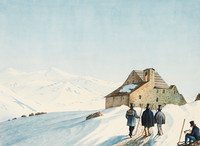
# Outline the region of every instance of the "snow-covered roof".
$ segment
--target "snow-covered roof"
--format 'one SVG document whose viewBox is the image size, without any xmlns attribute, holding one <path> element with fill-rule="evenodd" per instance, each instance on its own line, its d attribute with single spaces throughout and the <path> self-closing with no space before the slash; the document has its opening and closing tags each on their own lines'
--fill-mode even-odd
<svg viewBox="0 0 200 146">
<path fill-rule="evenodd" d="M 131 94 L 132 92 L 146 83 L 147 82 L 141 82 L 143 83 L 133 84 L 123 85 L 119 87 L 119 88 L 115 90 L 111 93 L 106 96 L 107 97 L 118 96 L 122 96 Z"/>
<path fill-rule="evenodd" d="M 136 84 L 130 84 L 123 86 L 120 90 L 120 92 L 126 92 L 130 93 L 132 89 L 136 88 L 138 85 Z"/>
</svg>

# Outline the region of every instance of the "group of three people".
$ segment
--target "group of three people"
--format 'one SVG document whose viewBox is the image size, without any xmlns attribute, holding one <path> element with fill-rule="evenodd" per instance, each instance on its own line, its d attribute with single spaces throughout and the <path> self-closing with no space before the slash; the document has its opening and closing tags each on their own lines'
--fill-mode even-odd
<svg viewBox="0 0 200 146">
<path fill-rule="evenodd" d="M 147 103 L 146 110 L 143 112 L 142 117 L 140 117 L 138 116 L 136 111 L 133 108 L 133 103 L 130 104 L 130 109 L 126 112 L 127 124 L 128 127 L 129 125 L 129 136 L 132 137 L 132 133 L 135 127 L 136 123 L 136 118 L 142 118 L 142 126 L 144 126 L 145 136 L 149 136 L 151 135 L 150 128 L 154 126 L 154 123 L 157 123 L 158 133 L 157 135 L 162 135 L 163 133 L 162 128 L 162 124 L 165 124 L 165 116 L 163 112 L 160 110 L 162 110 L 161 105 L 159 105 L 158 110 L 155 115 L 154 117 L 154 115 L 150 108 L 150 105 L 148 104 Z"/>
</svg>

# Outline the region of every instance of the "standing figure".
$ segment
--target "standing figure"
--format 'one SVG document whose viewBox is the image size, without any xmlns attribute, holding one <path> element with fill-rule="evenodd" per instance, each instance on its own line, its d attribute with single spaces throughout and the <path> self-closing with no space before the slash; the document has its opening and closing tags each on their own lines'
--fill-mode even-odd
<svg viewBox="0 0 200 146">
<path fill-rule="evenodd" d="M 159 136 L 163 134 L 162 125 L 163 124 L 165 124 L 165 118 L 166 120 L 165 115 L 162 111 L 161 112 L 162 108 L 161 105 L 159 105 L 158 110 L 155 115 L 155 116 L 154 120 L 155 118 L 155 123 L 157 123 L 158 132 L 157 135 L 159 135 Z"/>
<path fill-rule="evenodd" d="M 189 138 L 189 140 L 190 144 L 193 140 L 193 142 L 200 140 L 200 133 L 199 129 L 194 122 L 195 121 L 190 121 L 190 125 L 192 128 L 192 129 L 191 133 L 186 134 L 185 136 L 185 144 L 187 144 Z M 186 131 L 184 132 L 186 133 Z"/>
<path fill-rule="evenodd" d="M 139 118 L 139 117 L 136 112 L 133 108 L 133 103 L 130 103 L 130 109 L 126 112 L 127 126 L 129 126 L 129 136 L 132 137 L 132 133 L 135 127 L 136 119 L 134 118 Z"/>
<path fill-rule="evenodd" d="M 150 128 L 154 126 L 154 116 L 152 111 L 150 110 L 149 105 L 150 104 L 147 104 L 146 109 L 143 113 L 142 116 L 142 126 L 144 126 L 145 134 L 146 138 L 147 136 L 151 136 L 150 130 L 152 130 Z"/>
</svg>

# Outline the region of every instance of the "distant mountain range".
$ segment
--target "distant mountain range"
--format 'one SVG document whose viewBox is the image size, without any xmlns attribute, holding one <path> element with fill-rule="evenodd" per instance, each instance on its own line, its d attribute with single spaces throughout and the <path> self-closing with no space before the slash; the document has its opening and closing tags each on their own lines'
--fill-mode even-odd
<svg viewBox="0 0 200 146">
<path fill-rule="evenodd" d="M 104 108 L 104 96 L 118 87 L 122 83 L 116 83 L 102 80 L 90 77 L 74 75 L 68 73 L 54 67 L 49 69 L 36 72 L 23 72 L 10 68 L 4 71 L 0 71 L 0 121 L 6 120 L 12 117 L 18 117 L 24 114 L 28 114 L 32 112 L 40 111 L 51 112 L 61 111 L 84 110 L 89 110 L 100 109 Z"/>
</svg>

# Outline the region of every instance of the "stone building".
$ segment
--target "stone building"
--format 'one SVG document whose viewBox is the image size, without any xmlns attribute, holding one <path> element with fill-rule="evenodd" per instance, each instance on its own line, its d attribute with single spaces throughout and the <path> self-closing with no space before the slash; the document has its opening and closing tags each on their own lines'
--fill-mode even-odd
<svg viewBox="0 0 200 146">
<path fill-rule="evenodd" d="M 111 93 L 106 96 L 105 97 L 106 102 L 105 103 L 105 107 L 107 108 L 114 107 L 122 105 L 129 105 L 130 103 L 134 103 L 134 106 L 139 107 L 143 106 L 144 107 L 148 103 L 150 104 L 152 109 L 156 109 L 159 105 L 165 106 L 167 104 L 173 104 L 182 105 L 186 103 L 186 102 L 183 96 L 178 91 L 176 86 L 174 85 L 168 86 L 167 84 L 158 73 L 153 68 L 149 68 L 149 69 L 142 70 L 138 71 L 139 70 L 133 70 L 130 74 L 127 79 L 123 84 L 123 85 Z"/>
<path fill-rule="evenodd" d="M 200 93 L 199 93 L 196 98 L 195 101 L 200 100 Z"/>
</svg>

